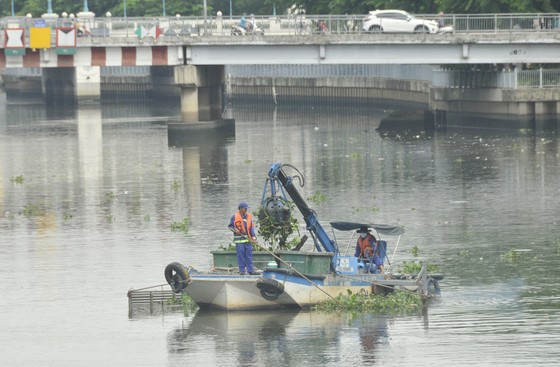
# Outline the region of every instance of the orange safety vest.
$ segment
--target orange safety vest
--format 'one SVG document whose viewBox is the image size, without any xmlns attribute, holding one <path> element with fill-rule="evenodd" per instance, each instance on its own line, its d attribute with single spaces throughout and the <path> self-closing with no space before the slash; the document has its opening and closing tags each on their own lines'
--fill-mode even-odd
<svg viewBox="0 0 560 367">
<path fill-rule="evenodd" d="M 360 237 L 358 239 L 358 244 L 360 248 L 360 252 L 359 257 L 362 258 L 371 258 L 371 257 L 373 253 L 373 248 L 370 242 L 371 235 L 369 235 L 364 238 Z"/>
<path fill-rule="evenodd" d="M 243 243 L 250 242 L 249 238 L 251 237 L 250 229 L 253 225 L 252 219 L 252 215 L 250 213 L 246 213 L 246 218 L 244 219 L 239 212 L 235 212 L 234 225 L 236 229 L 238 229 L 241 235 L 234 235 L 233 243 Z"/>
</svg>

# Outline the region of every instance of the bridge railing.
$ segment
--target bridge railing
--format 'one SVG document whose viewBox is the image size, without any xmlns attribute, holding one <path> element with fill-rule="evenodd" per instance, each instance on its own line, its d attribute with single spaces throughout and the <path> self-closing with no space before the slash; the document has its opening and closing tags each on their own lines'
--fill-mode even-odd
<svg viewBox="0 0 560 367">
<path fill-rule="evenodd" d="M 433 75 L 432 85 L 436 87 L 451 88 L 509 88 L 513 89 L 526 88 L 556 88 L 560 87 L 560 69 L 552 69 L 520 70 L 517 68 L 510 70 L 483 71 L 479 70 L 450 70 L 442 68 L 434 68 Z"/>
<path fill-rule="evenodd" d="M 8 17 L 0 19 L 0 29 L 21 28 L 28 29 L 42 23 L 49 27 L 84 27 L 83 37 L 139 37 L 137 32 L 151 36 L 162 36 L 230 35 L 231 26 L 239 23 L 240 17 L 211 16 L 207 17 L 150 17 L 146 18 L 124 17 L 111 17 L 75 18 L 65 17 L 44 19 L 24 17 Z M 528 14 L 512 14 L 455 14 L 445 15 L 442 19 L 446 26 L 451 26 L 454 33 L 541 32 L 556 31 L 560 28 L 560 13 Z M 291 16 L 254 16 L 258 27 L 264 30 L 265 35 L 308 35 L 325 33 L 332 34 L 354 34 L 363 33 L 362 22 L 366 15 L 305 15 Z M 416 17 L 427 20 L 438 20 L 438 14 L 420 14 Z"/>
</svg>

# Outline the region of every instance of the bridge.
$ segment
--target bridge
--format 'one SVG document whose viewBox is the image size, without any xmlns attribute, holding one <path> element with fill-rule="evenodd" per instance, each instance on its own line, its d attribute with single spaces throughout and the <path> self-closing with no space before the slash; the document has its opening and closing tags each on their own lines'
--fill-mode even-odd
<svg viewBox="0 0 560 367">
<path fill-rule="evenodd" d="M 183 122 L 207 121 L 221 118 L 221 89 L 225 80 L 224 65 L 264 64 L 269 65 L 365 64 L 487 64 L 557 63 L 560 58 L 559 14 L 517 14 L 447 15 L 443 22 L 452 30 L 445 33 L 372 33 L 361 30 L 361 15 L 339 16 L 258 17 L 257 24 L 264 29 L 264 35 L 250 34 L 234 37 L 229 30 L 238 20 L 219 17 L 201 18 L 189 17 L 129 18 L 95 17 L 90 14 L 58 18 L 47 14 L 44 18 L 17 17 L 1 19 L 0 68 L 42 67 L 46 91 L 81 98 L 99 97 L 99 68 L 106 66 L 175 66 L 175 83 L 181 87 Z M 326 23 L 328 29 L 319 31 L 313 25 L 321 21 Z M 437 15 L 424 15 L 424 19 L 435 19 Z M 73 68 L 74 73 L 67 73 L 68 68 Z"/>
<path fill-rule="evenodd" d="M 251 63 L 260 64 L 385 64 L 393 63 L 424 64 L 546 63 L 554 63 L 560 60 L 559 14 L 491 14 L 487 15 L 448 15 L 444 21 L 452 28 L 451 33 L 372 33 L 361 31 L 361 15 L 337 16 L 275 17 L 259 17 L 256 23 L 264 29 L 265 35 L 231 36 L 230 27 L 238 21 L 218 17 L 208 18 L 98 18 L 94 17 L 39 19 L 25 17 L 5 18 L 1 20 L 0 68 L 19 67 L 81 67 L 147 65 L 235 65 Z M 325 18 L 328 29 L 324 32 L 315 31 L 311 25 L 316 23 Z M 424 15 L 425 19 L 434 19 L 437 15 Z"/>
</svg>

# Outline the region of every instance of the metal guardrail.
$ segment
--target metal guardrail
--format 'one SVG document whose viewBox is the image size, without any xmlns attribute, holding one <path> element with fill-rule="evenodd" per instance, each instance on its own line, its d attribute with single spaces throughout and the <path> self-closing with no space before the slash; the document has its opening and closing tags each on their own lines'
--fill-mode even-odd
<svg viewBox="0 0 560 367">
<path fill-rule="evenodd" d="M 545 69 L 541 68 L 536 70 L 505 70 L 491 71 L 449 70 L 435 68 L 433 74 L 432 86 L 436 87 L 451 88 L 508 88 L 512 89 L 531 88 L 556 88 L 560 87 L 560 69 Z"/>
<path fill-rule="evenodd" d="M 26 17 L 7 17 L 0 19 L 0 26 L 2 30 L 15 27 L 27 29 L 34 26 L 40 22 L 52 28 L 61 27 L 80 27 L 84 29 L 84 37 L 137 37 L 136 32 L 140 26 L 149 29 L 158 28 L 161 35 L 165 37 L 173 36 L 182 37 L 204 35 L 229 35 L 231 26 L 239 23 L 240 17 L 231 18 L 222 16 L 198 17 L 188 17 L 177 16 L 173 17 L 90 17 L 86 18 L 68 17 L 54 17 L 45 19 Z M 445 26 L 452 26 L 452 33 L 469 33 L 536 32 L 557 32 L 560 28 L 560 13 L 554 13 L 512 13 L 510 14 L 454 14 L 440 17 L 436 14 L 420 14 L 415 16 L 422 19 L 443 21 Z M 295 16 L 256 16 L 255 20 L 259 28 L 264 29 L 265 35 L 307 35 L 324 33 L 333 34 L 352 34 L 365 33 L 362 29 L 362 22 L 366 15 L 299 15 Z M 321 28 L 318 24 L 325 24 L 326 28 Z"/>
</svg>

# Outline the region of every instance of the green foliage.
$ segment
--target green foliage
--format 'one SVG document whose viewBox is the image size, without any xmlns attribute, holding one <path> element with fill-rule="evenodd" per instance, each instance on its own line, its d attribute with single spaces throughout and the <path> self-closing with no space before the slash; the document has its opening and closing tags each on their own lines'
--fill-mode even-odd
<svg viewBox="0 0 560 367">
<path fill-rule="evenodd" d="M 34 217 L 39 215 L 40 214 L 40 210 L 37 204 L 29 204 L 25 206 L 22 212 L 23 215 L 28 218 Z"/>
<path fill-rule="evenodd" d="M 225 245 L 219 245 L 218 250 L 223 251 L 236 251 L 236 247 L 235 244 L 229 243 Z M 254 250 L 254 247 L 253 248 Z"/>
<path fill-rule="evenodd" d="M 181 221 L 177 222 L 172 222 L 171 225 L 171 231 L 176 232 L 181 232 L 185 234 L 187 234 L 189 229 L 189 219 L 185 217 Z"/>
<path fill-rule="evenodd" d="M 461 257 L 466 258 L 470 257 L 471 253 L 470 252 L 468 249 L 461 249 L 458 254 L 460 258 Z"/>
<path fill-rule="evenodd" d="M 319 192 L 321 191 L 316 191 L 314 194 L 309 197 L 308 196 L 308 201 L 309 201 L 318 205 L 327 201 L 327 197 L 326 194 Z"/>
<path fill-rule="evenodd" d="M 418 274 L 420 271 L 422 267 L 422 263 L 418 261 L 403 261 L 402 268 L 403 269 L 399 271 L 403 273 L 404 274 Z M 434 273 L 438 271 L 438 266 L 434 264 L 428 264 L 427 269 L 429 274 L 430 273 Z"/>
<path fill-rule="evenodd" d="M 521 253 L 512 249 L 509 250 L 509 251 L 501 255 L 501 259 L 504 261 L 511 263 L 516 263 L 521 257 Z"/>
<path fill-rule="evenodd" d="M 419 255 L 419 249 L 416 245 L 412 247 L 411 252 L 413 256 L 414 257 L 418 257 Z"/>
<path fill-rule="evenodd" d="M 21 175 L 17 175 L 19 176 L 12 177 L 10 178 L 10 182 L 13 184 L 23 184 L 24 180 L 24 177 Z"/>
<path fill-rule="evenodd" d="M 181 183 L 177 180 L 173 180 L 172 186 L 172 190 L 175 192 L 177 192 L 181 187 Z"/>
<path fill-rule="evenodd" d="M 112 192 L 107 192 L 105 195 L 106 200 L 109 202 L 111 202 L 118 198 L 118 195 L 116 193 Z"/>
<path fill-rule="evenodd" d="M 280 249 L 290 249 L 298 243 L 300 239 L 295 239 L 291 241 L 287 242 L 288 237 L 297 230 L 298 226 L 297 218 L 296 220 L 293 215 L 294 207 L 293 203 L 282 200 L 282 203 L 290 209 L 289 213 L 289 217 L 284 220 L 279 221 L 267 214 L 264 208 L 260 208 L 253 215 L 258 218 L 258 222 L 259 226 L 258 233 L 264 240 L 273 245 L 277 243 Z"/>
<path fill-rule="evenodd" d="M 363 312 L 370 312 L 388 314 L 414 314 L 422 311 L 423 303 L 421 295 L 413 292 L 397 290 L 386 295 L 375 295 L 353 294 L 349 290 L 347 295 L 340 295 L 334 300 L 328 300 L 320 303 L 314 307 L 317 310 L 327 312 L 352 311 Z"/>
<path fill-rule="evenodd" d="M 192 312 L 193 312 L 198 309 L 197 305 L 191 297 L 186 293 L 182 293 L 181 298 L 181 303 L 182 301 L 184 315 L 187 316 Z"/>
<path fill-rule="evenodd" d="M 194 301 L 188 294 L 183 292 L 180 296 L 175 294 L 170 298 L 166 299 L 166 305 L 173 306 L 182 306 L 183 310 L 185 316 L 188 316 L 192 312 L 196 311 L 198 308 L 197 304 Z"/>
<path fill-rule="evenodd" d="M 447 14 L 506 13 L 556 12 L 560 9 L 560 5 L 557 1 L 549 0 L 471 0 L 467 1 L 453 0 L 420 0 L 411 2 L 406 0 L 302 0 L 298 1 L 290 0 L 213 0 L 207 2 L 207 16 L 214 16 L 219 10 L 227 17 L 232 5 L 232 14 L 237 17 L 243 14 L 248 15 L 252 13 L 258 16 L 265 16 L 272 15 L 275 10 L 278 15 L 287 14 L 287 9 L 296 3 L 305 9 L 307 14 L 319 15 L 334 14 L 350 14 L 363 15 L 374 9 L 402 9 L 415 14 L 435 14 L 442 10 Z M 148 2 L 140 0 L 126 0 L 126 16 L 131 17 L 144 17 L 162 16 L 164 12 L 163 1 L 156 1 Z M 183 16 L 202 16 L 204 12 L 202 1 L 187 2 L 179 0 L 165 0 L 165 14 L 169 17 L 179 13 Z M 88 4 L 89 10 L 102 17 L 109 10 L 114 17 L 124 17 L 124 0 L 97 0 Z M 14 8 L 16 15 L 22 16 L 29 12 L 36 18 L 47 11 L 48 2 L 43 0 L 14 1 Z M 83 10 L 83 1 L 75 2 L 60 0 L 52 0 L 52 6 L 53 12 L 59 14 L 63 12 L 76 14 Z M 11 8 L 8 3 L 2 3 L 1 13 L 3 17 L 11 15 Z"/>
</svg>

